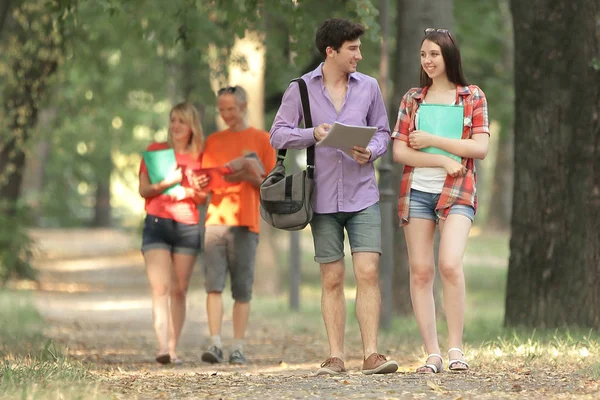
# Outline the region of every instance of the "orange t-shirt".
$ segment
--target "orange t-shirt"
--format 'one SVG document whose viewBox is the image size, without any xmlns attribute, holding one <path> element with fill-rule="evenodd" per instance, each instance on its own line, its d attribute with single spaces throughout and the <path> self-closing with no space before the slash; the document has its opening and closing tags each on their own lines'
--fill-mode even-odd
<svg viewBox="0 0 600 400">
<path fill-rule="evenodd" d="M 161 194 L 156 196 L 145 199 L 145 210 L 148 214 L 159 217 L 171 219 L 186 224 L 199 224 L 199 213 L 196 201 L 190 197 L 179 201 L 175 200 L 170 196 L 165 194 Z M 177 164 L 182 170 L 183 178 L 180 184 L 184 187 L 192 187 L 185 172 L 200 168 L 200 156 L 195 159 L 189 154 L 185 154 L 175 153 Z M 154 142 L 148 146 L 147 151 L 153 151 L 166 149 L 170 147 L 166 142 Z M 148 174 L 147 166 L 142 158 L 139 174 L 143 173 Z"/>
<path fill-rule="evenodd" d="M 275 149 L 270 145 L 268 132 L 250 127 L 242 131 L 236 132 L 225 130 L 211 134 L 206 140 L 202 160 L 202 168 L 209 168 L 222 166 L 234 159 L 255 151 L 265 168 L 265 174 L 269 173 L 274 167 L 276 159 Z M 259 189 L 248 182 L 240 182 L 242 183 L 223 188 L 214 189 L 206 218 L 206 225 L 247 226 L 251 232 L 259 233 L 260 227 L 259 200 Z"/>
</svg>

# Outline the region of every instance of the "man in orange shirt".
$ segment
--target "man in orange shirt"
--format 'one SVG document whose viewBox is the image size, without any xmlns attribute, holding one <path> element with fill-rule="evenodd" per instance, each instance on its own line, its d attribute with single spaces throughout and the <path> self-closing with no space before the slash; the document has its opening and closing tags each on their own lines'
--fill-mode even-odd
<svg viewBox="0 0 600 400">
<path fill-rule="evenodd" d="M 217 104 L 219 112 L 228 128 L 222 131 L 214 133 L 207 138 L 202 161 L 202 168 L 222 167 L 234 159 L 254 153 L 263 165 L 265 173 L 261 175 L 253 172 L 250 159 L 244 159 L 238 171 L 225 176 L 225 180 L 233 185 L 213 189 L 211 201 L 207 209 L 205 240 L 205 285 L 207 293 L 207 313 L 212 345 L 202 355 L 202 360 L 211 363 L 224 362 L 221 337 L 221 328 L 223 312 L 222 295 L 228 271 L 230 275 L 232 295 L 234 299 L 233 314 L 234 341 L 228 361 L 233 364 L 245 364 L 243 342 L 249 317 L 254 271 L 255 258 L 260 224 L 259 203 L 259 187 L 267 173 L 274 168 L 276 154 L 269 141 L 269 133 L 248 126 L 246 118 L 247 98 L 245 90 L 239 85 L 218 90 Z"/>
</svg>

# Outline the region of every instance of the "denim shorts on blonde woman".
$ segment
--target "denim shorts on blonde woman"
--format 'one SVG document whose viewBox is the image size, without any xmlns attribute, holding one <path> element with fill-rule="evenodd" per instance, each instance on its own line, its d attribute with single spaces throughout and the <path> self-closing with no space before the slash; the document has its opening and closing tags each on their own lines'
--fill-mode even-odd
<svg viewBox="0 0 600 400">
<path fill-rule="evenodd" d="M 438 222 L 439 218 L 435 212 L 435 208 L 439 200 L 441 194 L 423 192 L 412 188 L 410 192 L 409 219 L 414 218 L 427 219 Z M 456 204 L 452 206 L 450 209 L 449 215 L 456 214 L 466 216 L 471 222 L 474 220 L 475 212 L 472 206 Z"/>
<path fill-rule="evenodd" d="M 147 215 L 144 221 L 144 225 L 142 237 L 142 253 L 154 249 L 161 249 L 168 250 L 172 253 L 177 253 L 195 255 L 200 252 L 202 245 L 202 227 L 198 224 L 185 224 L 171 219 L 158 217 L 151 215 Z"/>
<path fill-rule="evenodd" d="M 352 253 L 359 252 L 373 252 L 381 254 L 381 220 L 379 204 L 376 203 L 364 209 L 354 212 L 341 212 L 325 214 L 314 214 L 311 223 L 315 252 L 315 261 L 322 264 L 337 261 L 344 257 L 344 228 L 347 232 Z"/>
</svg>

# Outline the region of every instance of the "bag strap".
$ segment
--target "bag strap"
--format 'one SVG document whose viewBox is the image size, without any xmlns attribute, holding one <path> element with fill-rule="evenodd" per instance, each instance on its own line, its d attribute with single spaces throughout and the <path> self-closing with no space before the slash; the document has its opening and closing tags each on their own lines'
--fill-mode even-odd
<svg viewBox="0 0 600 400">
<path fill-rule="evenodd" d="M 302 104 L 304 124 L 304 128 L 312 128 L 313 126 L 308 93 L 306 82 L 301 78 L 296 78 L 291 81 L 294 82 L 298 82 L 300 94 Z M 307 169 L 308 177 L 312 179 L 313 178 L 315 162 L 315 146 L 311 145 L 306 149 L 307 153 Z M 287 149 L 280 149 L 277 153 L 277 159 L 283 161 L 287 153 Z"/>
</svg>

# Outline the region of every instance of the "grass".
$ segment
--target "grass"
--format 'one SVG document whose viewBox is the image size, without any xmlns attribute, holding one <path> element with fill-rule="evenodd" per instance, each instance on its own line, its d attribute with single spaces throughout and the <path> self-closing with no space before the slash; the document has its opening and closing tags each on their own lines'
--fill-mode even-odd
<svg viewBox="0 0 600 400">
<path fill-rule="evenodd" d="M 97 386 L 82 365 L 69 359 L 63 355 L 63 351 L 43 335 L 44 322 L 32 303 L 31 293 L 6 290 L 0 290 L 0 399 L 10 399 L 14 398 L 25 399 L 98 399 L 102 398 Z"/>
<path fill-rule="evenodd" d="M 573 329 L 543 330 L 509 329 L 503 327 L 507 268 L 509 252 L 508 235 L 496 233 L 489 234 L 483 233 L 470 238 L 465 259 L 473 261 L 464 266 L 467 288 L 467 310 L 465 318 L 464 343 L 468 358 L 472 363 L 500 369 L 517 370 L 529 368 L 565 368 L 590 379 L 600 379 L 600 365 L 597 361 L 600 356 L 600 334 L 592 331 Z M 290 312 L 286 295 L 273 298 L 257 296 L 253 306 L 253 319 L 260 319 L 261 323 L 274 323 L 285 326 L 295 334 L 317 334 L 322 344 L 327 342 L 320 310 L 320 288 L 317 265 L 304 263 L 302 276 L 301 299 L 301 312 Z M 404 355 L 417 360 L 424 355 L 419 332 L 413 315 L 394 318 L 391 329 L 387 332 L 380 332 L 379 341 L 381 350 L 393 355 Z M 347 348 L 360 353 L 360 335 L 354 311 L 354 279 L 351 268 L 347 264 L 346 294 L 347 298 L 347 313 L 346 338 Z M 447 333 L 445 320 L 442 315 L 438 321 L 440 343 L 444 352 Z"/>
</svg>

